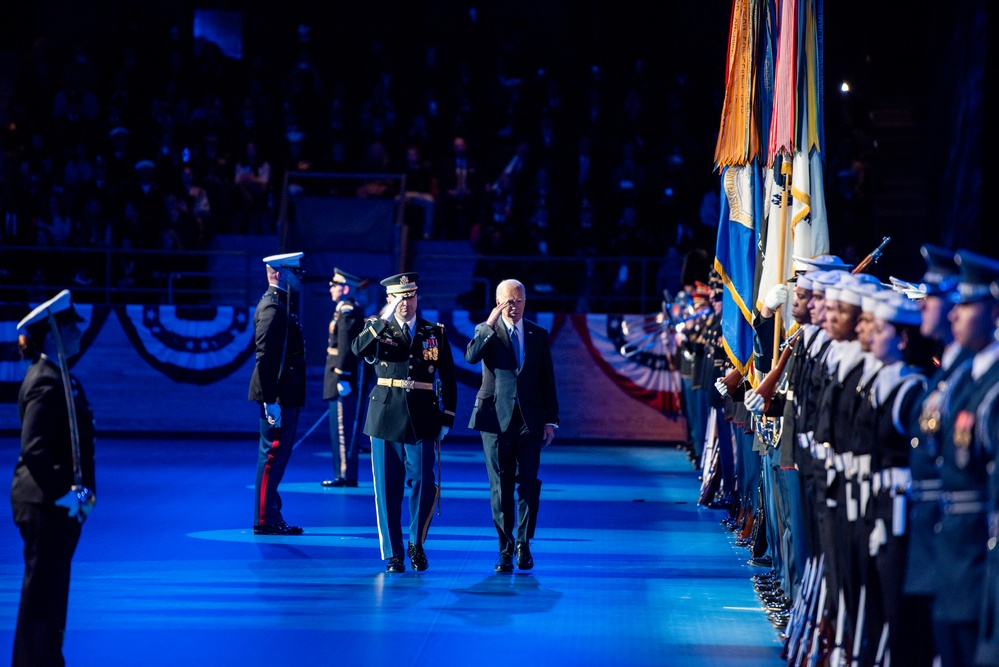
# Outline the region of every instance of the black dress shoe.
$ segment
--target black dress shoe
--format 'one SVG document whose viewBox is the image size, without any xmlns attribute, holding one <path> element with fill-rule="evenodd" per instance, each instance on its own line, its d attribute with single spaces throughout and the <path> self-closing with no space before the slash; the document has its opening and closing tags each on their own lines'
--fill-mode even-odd
<svg viewBox="0 0 999 667">
<path fill-rule="evenodd" d="M 254 535 L 300 535 L 304 532 L 302 527 L 296 526 L 292 526 L 282 521 L 280 524 L 267 524 L 254 526 L 253 531 Z"/>
<path fill-rule="evenodd" d="M 772 559 L 768 556 L 764 555 L 756 558 L 752 558 L 747 561 L 748 564 L 755 567 L 770 567 L 772 564 Z"/>
<path fill-rule="evenodd" d="M 391 573 L 404 573 L 406 569 L 404 562 L 404 558 L 401 556 L 393 556 L 387 561 L 386 572 Z"/>
<path fill-rule="evenodd" d="M 411 560 L 412 569 L 416 571 L 425 571 L 428 567 L 428 561 L 423 549 L 422 545 L 410 543 L 408 545 L 408 555 Z"/>
<path fill-rule="evenodd" d="M 337 478 L 333 480 L 326 480 L 322 482 L 322 486 L 327 488 L 332 487 L 338 488 L 343 487 L 349 487 L 356 488 L 358 484 L 357 480 L 350 480 L 342 478 Z"/>
<path fill-rule="evenodd" d="M 501 552 L 498 556 L 494 565 L 494 571 L 500 573 L 507 573 L 512 572 L 514 568 L 513 563 L 513 556 L 508 553 Z"/>
<path fill-rule="evenodd" d="M 529 543 L 525 542 L 517 543 L 515 551 L 517 568 L 521 570 L 529 570 L 533 568 L 534 564 L 534 560 L 529 547 Z"/>
</svg>

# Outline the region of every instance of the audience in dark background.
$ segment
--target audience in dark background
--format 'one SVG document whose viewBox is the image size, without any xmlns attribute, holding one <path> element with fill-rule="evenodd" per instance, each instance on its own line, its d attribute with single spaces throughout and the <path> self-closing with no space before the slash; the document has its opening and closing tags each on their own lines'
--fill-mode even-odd
<svg viewBox="0 0 999 667">
<path fill-rule="evenodd" d="M 713 251 L 719 183 L 712 162 L 723 82 L 726 11 L 704 20 L 718 38 L 695 57 L 690 47 L 700 42 L 674 20 L 682 13 L 665 7 L 647 23 L 592 6 L 584 12 L 562 2 L 538 8 L 531 22 L 513 11 L 456 5 L 394 9 L 417 13 L 374 22 L 359 9 L 340 7 L 335 21 L 319 21 L 312 11 L 245 14 L 242 57 L 228 57 L 217 43 L 193 37 L 190 23 L 119 16 L 99 38 L 75 41 L 39 35 L 25 45 L 8 84 L 0 134 L 0 244 L 154 249 L 166 252 L 219 249 L 219 235 L 275 233 L 285 171 L 406 174 L 409 238 L 468 241 L 468 253 L 561 258 L 676 258 L 696 247 Z M 594 264 L 597 274 L 554 288 L 561 290 L 595 280 L 629 290 L 639 278 L 633 262 Z M 864 173 L 870 141 L 852 151 L 832 150 L 828 174 Z M 0 282 L 56 284 L 62 276 L 35 275 L 34 268 L 3 267 Z M 854 180 L 826 196 L 831 209 L 848 194 L 861 199 L 869 185 Z M 102 278 L 82 262 L 67 272 L 80 285 Z M 125 287 L 139 278 L 126 262 L 112 279 Z M 354 194 L 381 195 L 377 181 Z M 610 17 L 611 26 L 586 25 Z M 617 31 L 604 41 L 603 30 Z"/>
</svg>

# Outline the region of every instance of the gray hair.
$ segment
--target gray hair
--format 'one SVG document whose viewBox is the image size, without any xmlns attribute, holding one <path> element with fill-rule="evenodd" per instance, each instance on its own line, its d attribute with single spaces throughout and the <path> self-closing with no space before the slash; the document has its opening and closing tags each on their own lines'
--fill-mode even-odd
<svg viewBox="0 0 999 667">
<path fill-rule="evenodd" d="M 507 290 L 512 290 L 517 289 L 526 296 L 526 290 L 523 284 L 519 281 L 515 279 L 505 279 L 498 284 L 496 288 L 496 298 L 499 299 L 502 291 Z"/>
</svg>

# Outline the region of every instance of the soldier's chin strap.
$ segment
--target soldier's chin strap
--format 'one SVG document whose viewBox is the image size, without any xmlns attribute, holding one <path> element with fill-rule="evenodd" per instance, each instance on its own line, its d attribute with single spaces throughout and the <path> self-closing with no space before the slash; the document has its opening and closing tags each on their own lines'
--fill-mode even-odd
<svg viewBox="0 0 999 667">
<path fill-rule="evenodd" d="M 83 485 L 79 436 L 79 426 L 77 418 L 70 374 L 64 347 L 54 313 L 50 310 L 47 315 L 51 334 L 54 338 L 67 408 L 73 463 L 73 489 L 77 494 L 77 498 L 81 505 L 86 504 L 92 505 L 95 500 L 93 492 Z"/>
</svg>

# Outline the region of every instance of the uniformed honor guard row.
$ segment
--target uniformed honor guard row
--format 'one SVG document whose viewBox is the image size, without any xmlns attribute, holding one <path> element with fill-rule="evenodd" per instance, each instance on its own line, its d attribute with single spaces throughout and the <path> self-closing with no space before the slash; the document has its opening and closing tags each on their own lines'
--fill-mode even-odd
<svg viewBox="0 0 999 667">
<path fill-rule="evenodd" d="M 702 473 L 701 504 L 728 510 L 722 521 L 750 551 L 749 564 L 762 568 L 751 578 L 773 624 L 781 630 L 788 665 L 828 659 L 829 664 L 926 666 L 999 664 L 999 472 L 995 461 L 999 436 L 999 260 L 965 250 L 954 251 L 928 244 L 921 247 L 922 276 L 882 280 L 874 275 L 872 255 L 855 267 L 835 256 L 794 257 L 794 277 L 762 294 L 754 323 L 756 357 L 747 373 L 732 368 L 721 348 L 719 318 L 713 316 L 679 334 L 688 369 L 704 368 L 684 392 L 686 417 L 701 440 L 689 446 Z M 693 299 L 708 275 L 685 280 Z M 782 330 L 775 330 L 775 312 L 783 310 Z M 779 359 L 771 355 L 778 335 Z"/>
</svg>

